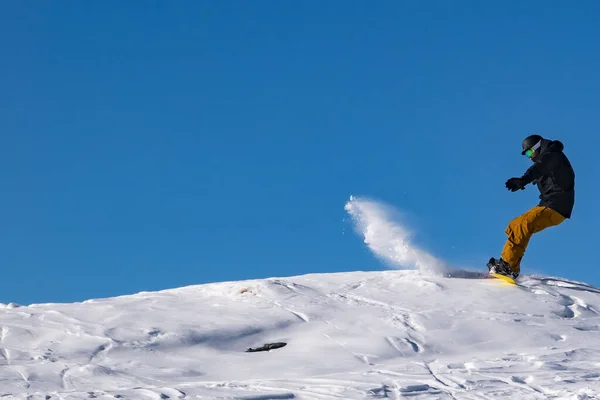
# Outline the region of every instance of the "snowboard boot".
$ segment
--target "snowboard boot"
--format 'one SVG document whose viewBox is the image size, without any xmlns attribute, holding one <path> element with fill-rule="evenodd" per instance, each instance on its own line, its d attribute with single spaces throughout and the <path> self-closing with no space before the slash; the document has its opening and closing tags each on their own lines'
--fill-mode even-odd
<svg viewBox="0 0 600 400">
<path fill-rule="evenodd" d="M 492 257 L 487 264 L 490 273 L 494 273 L 507 276 L 514 280 L 518 277 L 519 273 L 514 272 L 508 263 L 501 258 L 500 259 L 496 259 Z"/>
</svg>

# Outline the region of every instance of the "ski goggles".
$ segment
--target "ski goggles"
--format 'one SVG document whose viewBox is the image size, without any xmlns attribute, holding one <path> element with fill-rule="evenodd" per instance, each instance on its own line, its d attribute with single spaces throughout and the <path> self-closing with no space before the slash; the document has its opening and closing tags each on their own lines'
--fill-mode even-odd
<svg viewBox="0 0 600 400">
<path fill-rule="evenodd" d="M 537 149 L 541 146 L 541 141 L 540 141 L 533 146 L 525 151 L 524 153 L 528 158 L 532 158 L 532 157 Z"/>
</svg>

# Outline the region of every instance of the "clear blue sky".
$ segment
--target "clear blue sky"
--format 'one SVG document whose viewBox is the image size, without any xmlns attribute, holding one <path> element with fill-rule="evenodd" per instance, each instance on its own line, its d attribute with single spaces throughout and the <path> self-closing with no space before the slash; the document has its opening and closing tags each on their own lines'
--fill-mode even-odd
<svg viewBox="0 0 600 400">
<path fill-rule="evenodd" d="M 76 301 L 208 282 L 323 272 L 383 269 L 353 231 L 343 206 L 351 194 L 378 198 L 410 214 L 418 243 L 446 261 L 483 268 L 490 256 L 500 256 L 508 221 L 538 203 L 537 188 L 510 194 L 503 185 L 507 178 L 521 175 L 531 163 L 520 154 L 521 139 L 534 132 L 562 141 L 577 173 L 577 198 L 572 220 L 533 238 L 521 272 L 540 272 L 600 285 L 598 244 L 600 175 L 597 158 L 600 137 L 600 1 L 403 2 L 371 1 L 284 2 L 262 1 L 98 2 L 3 2 L 0 6 L 0 268 L 0 302 L 30 303 Z"/>
</svg>

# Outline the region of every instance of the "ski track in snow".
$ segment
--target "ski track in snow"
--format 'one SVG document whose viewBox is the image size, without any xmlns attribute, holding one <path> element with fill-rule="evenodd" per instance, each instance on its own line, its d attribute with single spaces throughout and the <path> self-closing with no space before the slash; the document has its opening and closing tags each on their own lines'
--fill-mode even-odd
<svg viewBox="0 0 600 400">
<path fill-rule="evenodd" d="M 40 304 L 16 309 L 0 308 L 0 399 L 303 399 L 483 399 L 506 398 L 548 399 L 590 399 L 600 396 L 600 291 L 587 285 L 554 278 L 523 276 L 521 289 L 490 279 L 449 278 L 425 276 L 416 270 L 327 274 L 192 286 L 178 289 L 69 304 Z M 246 348 L 277 341 L 287 341 L 287 347 L 262 353 L 245 353 Z"/>
</svg>

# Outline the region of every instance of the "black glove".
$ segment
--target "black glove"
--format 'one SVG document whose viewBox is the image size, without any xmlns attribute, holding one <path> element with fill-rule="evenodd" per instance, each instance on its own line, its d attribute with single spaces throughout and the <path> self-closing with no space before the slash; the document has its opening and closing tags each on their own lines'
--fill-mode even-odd
<svg viewBox="0 0 600 400">
<path fill-rule="evenodd" d="M 525 189 L 525 185 L 523 179 L 521 178 L 511 178 L 507 180 L 505 184 L 508 190 L 514 192 L 520 189 L 523 190 Z"/>
</svg>

